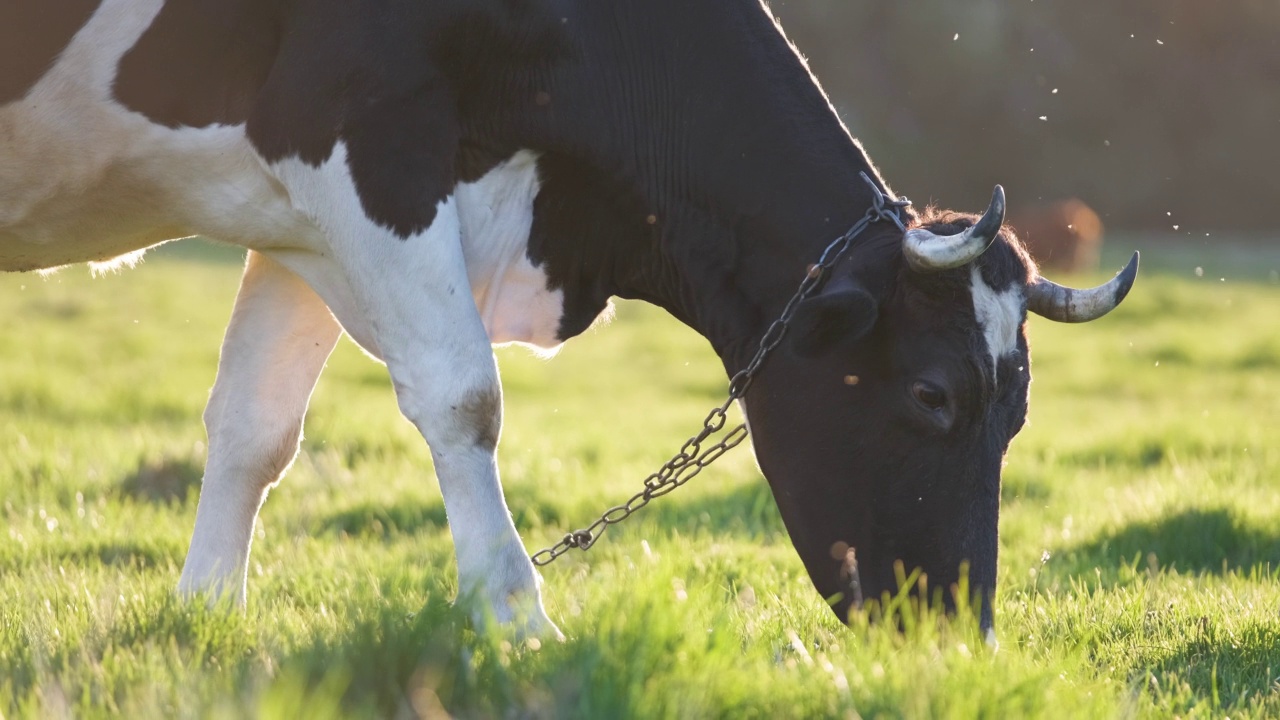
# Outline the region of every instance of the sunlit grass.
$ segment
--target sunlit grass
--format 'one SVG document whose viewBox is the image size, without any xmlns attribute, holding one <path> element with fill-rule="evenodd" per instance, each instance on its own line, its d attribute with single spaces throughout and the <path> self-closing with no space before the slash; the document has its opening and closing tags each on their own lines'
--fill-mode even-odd
<svg viewBox="0 0 1280 720">
<path fill-rule="evenodd" d="M 572 554 L 544 572 L 547 606 L 570 640 L 534 648 L 497 635 L 478 635 L 449 603 L 454 593 L 452 546 L 426 448 L 414 429 L 399 417 L 385 372 L 345 341 L 332 360 L 311 407 L 302 456 L 265 506 L 251 560 L 248 614 L 183 605 L 172 596 L 192 525 L 204 448 L 200 417 L 240 271 L 231 254 L 182 245 L 128 272 L 92 280 L 84 269 L 0 279 L 0 497 L 6 528 L 0 538 L 0 712 L 7 716 L 429 716 L 441 709 L 466 716 L 976 717 L 1273 716 L 1280 714 L 1280 498 L 1275 482 L 1280 464 L 1280 335 L 1275 332 L 1280 293 L 1263 267 L 1192 272 L 1199 258 L 1143 250 L 1149 271 L 1120 312 L 1084 328 L 1032 320 L 1034 375 L 1031 423 L 1016 441 L 1005 473 L 997 649 L 987 646 L 971 619 L 945 620 L 925 608 L 896 604 L 904 634 L 855 616 L 852 629 L 839 624 L 810 586 L 748 451 L 734 452 L 683 490 L 609 533 L 589 555 Z M 512 349 L 500 353 L 508 406 L 500 461 L 515 519 L 530 548 L 537 548 L 624 498 L 695 429 L 726 383 L 705 341 L 650 308 L 624 303 L 613 326 L 592 331 L 549 362 Z"/>
</svg>

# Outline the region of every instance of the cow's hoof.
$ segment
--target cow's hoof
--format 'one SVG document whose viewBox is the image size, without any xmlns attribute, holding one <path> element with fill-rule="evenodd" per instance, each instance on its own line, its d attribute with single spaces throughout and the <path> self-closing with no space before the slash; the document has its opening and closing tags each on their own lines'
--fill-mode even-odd
<svg viewBox="0 0 1280 720">
<path fill-rule="evenodd" d="M 494 597 L 482 592 L 479 597 L 460 597 L 457 604 L 469 607 L 472 623 L 478 632 L 492 632 L 520 643 L 532 639 L 565 641 L 565 636 L 548 616 L 542 606 L 541 599 L 538 595 L 509 595 L 504 598 Z"/>
<path fill-rule="evenodd" d="M 507 624 L 518 640 L 525 641 L 533 639 L 565 641 L 565 636 L 555 623 L 544 613 L 539 597 L 537 606 L 526 611 L 524 607 L 529 603 L 522 603 L 517 599 L 513 598 L 506 604 L 514 610 L 511 619 Z"/>
<path fill-rule="evenodd" d="M 242 582 L 237 588 L 233 580 L 212 577 L 198 581 L 184 575 L 175 589 L 176 596 L 185 603 L 193 604 L 202 602 L 211 609 L 222 608 L 230 608 L 243 612 L 246 608 L 246 593 Z"/>
<path fill-rule="evenodd" d="M 492 624 L 503 634 L 512 633 L 516 639 L 564 640 L 565 636 L 545 612 L 540 590 L 541 580 L 521 545 L 515 544 L 509 548 L 495 555 L 484 578 L 460 578 L 460 585 L 467 589 L 459 594 L 459 603 L 470 604 L 472 618 L 478 628 L 486 628 Z"/>
</svg>

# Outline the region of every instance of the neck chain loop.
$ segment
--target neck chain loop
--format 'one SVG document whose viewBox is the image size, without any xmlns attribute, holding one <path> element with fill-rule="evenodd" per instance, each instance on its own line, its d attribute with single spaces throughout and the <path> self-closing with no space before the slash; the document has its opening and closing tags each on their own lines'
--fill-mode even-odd
<svg viewBox="0 0 1280 720">
<path fill-rule="evenodd" d="M 872 224 L 883 221 L 892 223 L 905 233 L 906 229 L 900 213 L 912 203 L 906 198 L 889 200 L 865 171 L 860 175 L 872 190 L 872 205 L 858 222 L 826 247 L 815 264 L 809 267 L 803 280 L 778 317 L 764 333 L 750 362 L 731 379 L 726 400 L 707 415 L 700 431 L 684 443 L 679 452 L 643 481 L 644 488 L 625 503 L 609 509 L 588 527 L 566 534 L 559 542 L 532 555 L 531 559 L 535 566 L 546 566 L 573 548 L 585 551 L 594 545 L 608 527 L 623 521 L 658 497 L 665 495 L 688 482 L 707 466 L 744 441 L 749 436 L 745 423 L 739 424 L 713 444 L 703 448 L 701 443 L 725 429 L 729 407 L 745 396 L 766 359 L 781 342 L 799 305 L 812 294 L 825 275 L 847 251 L 854 240 Z"/>
</svg>

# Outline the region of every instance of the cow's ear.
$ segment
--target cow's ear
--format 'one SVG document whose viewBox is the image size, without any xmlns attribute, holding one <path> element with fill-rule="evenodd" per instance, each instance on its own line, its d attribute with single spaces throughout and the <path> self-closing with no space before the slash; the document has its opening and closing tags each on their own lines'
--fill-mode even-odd
<svg viewBox="0 0 1280 720">
<path fill-rule="evenodd" d="M 862 288 L 854 287 L 826 293 L 805 300 L 798 307 L 790 325 L 789 336 L 793 352 L 803 357 L 810 357 L 827 352 L 839 344 L 856 342 L 874 327 L 878 312 L 878 305 L 874 297 Z"/>
</svg>

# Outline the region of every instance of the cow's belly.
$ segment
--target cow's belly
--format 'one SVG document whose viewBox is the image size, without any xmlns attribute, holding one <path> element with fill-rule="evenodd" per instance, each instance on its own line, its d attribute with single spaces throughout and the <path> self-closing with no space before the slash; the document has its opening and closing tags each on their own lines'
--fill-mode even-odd
<svg viewBox="0 0 1280 720">
<path fill-rule="evenodd" d="M 248 141 L 242 127 L 170 128 L 156 125 L 110 101 L 72 94 L 50 94 L 0 108 L 0 263 L 0 271 L 20 271 L 49 268 L 79 262 L 101 262 L 175 238 L 199 234 L 248 247 L 264 247 L 290 243 L 312 230 L 307 220 L 293 210 L 282 187 L 271 177 Z M 42 122 L 42 116 L 58 118 Z"/>
<path fill-rule="evenodd" d="M 529 260 L 527 249 L 533 218 L 533 203 L 540 190 L 535 152 L 521 151 L 491 170 L 477 182 L 460 184 L 456 189 L 463 245 L 472 292 L 489 337 L 494 344 L 519 343 L 550 351 L 560 345 L 559 328 L 563 312 L 563 291 L 549 287 L 546 273 Z"/>
<path fill-rule="evenodd" d="M 533 202 L 539 190 L 534 153 L 522 152 L 498 166 L 476 182 L 459 184 L 454 190 L 467 277 L 480 319 L 492 344 L 521 343 L 543 351 L 555 350 L 562 342 L 558 332 L 563 312 L 563 292 L 549 287 L 546 274 L 528 259 L 527 247 L 533 212 Z M 360 309 L 349 277 L 327 245 L 333 238 L 318 240 L 302 244 L 268 248 L 264 252 L 302 277 L 325 301 L 348 334 L 373 357 L 382 358 L 373 329 Z M 404 244 L 403 251 L 421 255 L 417 258 L 401 258 L 410 265 L 428 261 L 437 250 L 421 236 L 404 240 L 376 234 L 359 242 Z"/>
</svg>

